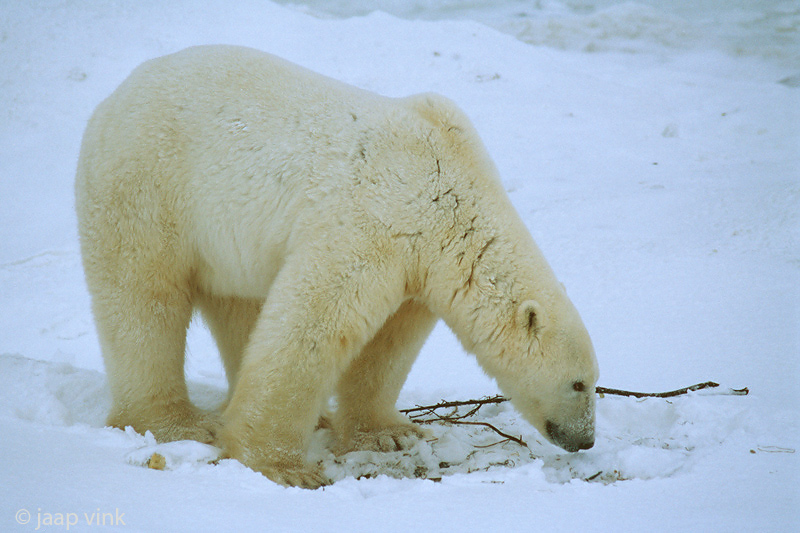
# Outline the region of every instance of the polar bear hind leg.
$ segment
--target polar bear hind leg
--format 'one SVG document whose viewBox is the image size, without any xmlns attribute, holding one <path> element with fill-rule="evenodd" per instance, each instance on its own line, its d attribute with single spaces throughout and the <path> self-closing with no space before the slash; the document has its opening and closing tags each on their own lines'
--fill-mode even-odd
<svg viewBox="0 0 800 533">
<path fill-rule="evenodd" d="M 87 267 L 87 281 L 96 288 L 93 292 L 93 305 L 112 396 L 112 408 L 107 423 L 112 426 L 122 428 L 130 426 L 140 433 L 150 430 L 158 441 L 193 440 L 212 443 L 219 423 L 214 415 L 201 413 L 190 403 L 184 376 L 185 341 L 192 310 L 187 288 L 158 276 L 165 271 L 161 266 L 149 272 L 128 272 L 118 275 L 111 285 L 107 278 L 101 283 L 92 284 L 92 269 Z M 144 279 L 152 280 L 150 285 L 141 284 Z"/>
</svg>

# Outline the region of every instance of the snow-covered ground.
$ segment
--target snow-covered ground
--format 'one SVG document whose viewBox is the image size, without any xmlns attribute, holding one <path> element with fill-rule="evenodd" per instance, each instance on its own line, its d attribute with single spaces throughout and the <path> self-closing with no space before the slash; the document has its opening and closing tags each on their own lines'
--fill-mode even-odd
<svg viewBox="0 0 800 533">
<path fill-rule="evenodd" d="M 0 531 L 92 530 L 100 523 L 134 531 L 619 531 L 796 531 L 800 526 L 800 137 L 800 6 L 795 2 L 731 2 L 726 10 L 701 1 L 693 11 L 681 3 L 553 2 L 470 2 L 470 10 L 452 2 L 384 2 L 387 13 L 371 13 L 358 1 L 280 5 L 257 0 L 68 2 L 33 1 L 0 3 L 0 454 Z M 484 407 L 476 417 L 526 441 L 526 448 L 479 426 L 428 426 L 432 435 L 407 453 L 330 455 L 325 430 L 316 433 L 312 453 L 337 483 L 317 491 L 282 488 L 231 460 L 212 464 L 217 450 L 192 442 L 157 444 L 150 437 L 102 427 L 109 400 L 80 263 L 73 208 L 73 178 L 82 130 L 91 111 L 136 65 L 149 58 L 205 42 L 242 44 L 268 51 L 328 75 L 390 97 L 435 90 L 455 100 L 471 116 L 498 165 L 510 196 L 581 312 L 597 348 L 603 386 L 641 390 L 667 390 L 707 380 L 752 391 L 747 397 L 698 393 L 668 400 L 609 397 L 598 399 L 598 439 L 593 449 L 570 455 L 548 444 L 506 404 Z M 400 407 L 497 394 L 498 390 L 441 325 L 426 345 L 400 397 Z M 187 369 L 192 398 L 211 409 L 225 396 L 225 379 L 211 340 L 199 322 L 191 329 Z M 156 451 L 167 459 L 163 472 L 141 466 Z"/>
</svg>

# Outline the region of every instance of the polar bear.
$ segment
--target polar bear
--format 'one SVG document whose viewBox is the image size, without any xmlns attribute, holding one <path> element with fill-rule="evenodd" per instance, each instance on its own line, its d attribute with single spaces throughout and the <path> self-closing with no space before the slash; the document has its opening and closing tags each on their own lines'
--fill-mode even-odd
<svg viewBox="0 0 800 533">
<path fill-rule="evenodd" d="M 421 432 L 394 408 L 398 394 L 422 345 L 437 319 L 442 318 L 527 420 L 549 440 L 570 452 L 593 446 L 595 391 L 598 369 L 590 338 L 577 312 L 508 199 L 495 168 L 470 122 L 453 103 L 432 93 L 397 99 L 376 95 L 327 78 L 260 51 L 234 46 L 201 46 L 143 63 L 95 111 L 84 134 L 76 180 L 76 203 L 84 268 L 113 401 L 109 425 L 152 431 L 158 440 L 193 439 L 220 444 L 225 453 L 280 484 L 314 488 L 327 482 L 319 468 L 305 461 L 307 443 L 332 395 L 338 402 L 332 421 L 338 451 L 407 447 Z M 185 335 L 194 309 L 199 309 L 218 345 L 231 391 L 220 420 L 190 404 L 184 377 Z"/>
</svg>

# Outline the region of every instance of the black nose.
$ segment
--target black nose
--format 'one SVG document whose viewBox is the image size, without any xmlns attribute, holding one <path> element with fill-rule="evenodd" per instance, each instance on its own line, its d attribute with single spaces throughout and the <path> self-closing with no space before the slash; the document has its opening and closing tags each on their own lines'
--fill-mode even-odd
<svg viewBox="0 0 800 533">
<path fill-rule="evenodd" d="M 555 441 L 560 447 L 569 452 L 576 452 L 582 450 L 586 450 L 592 448 L 594 444 L 593 440 L 589 441 L 578 442 L 570 441 Z"/>
<path fill-rule="evenodd" d="M 575 452 L 592 448 L 594 445 L 594 438 L 579 440 L 574 438 L 575 436 L 568 434 L 564 431 L 556 424 L 547 419 L 545 427 L 546 431 L 552 442 L 569 452 Z"/>
</svg>

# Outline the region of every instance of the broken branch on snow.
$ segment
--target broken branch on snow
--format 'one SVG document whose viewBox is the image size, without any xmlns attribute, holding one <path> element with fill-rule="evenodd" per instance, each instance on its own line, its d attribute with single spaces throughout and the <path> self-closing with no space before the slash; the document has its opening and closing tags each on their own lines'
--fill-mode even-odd
<svg viewBox="0 0 800 533">
<path fill-rule="evenodd" d="M 688 394 L 688 393 L 704 389 L 719 387 L 719 384 L 711 381 L 706 382 L 679 389 L 672 391 L 656 393 L 649 393 L 628 391 L 610 388 L 598 387 L 596 389 L 597 394 L 604 395 L 616 395 L 640 398 L 651 397 L 665 398 Z M 746 387 L 742 389 L 730 389 L 726 392 L 720 393 L 731 395 L 747 395 L 750 390 Z"/>
<path fill-rule="evenodd" d="M 461 425 L 474 425 L 486 427 L 500 435 L 507 441 L 512 441 L 522 446 L 528 446 L 521 438 L 506 434 L 491 424 L 484 422 L 463 420 L 469 417 L 475 415 L 482 406 L 490 404 L 500 404 L 510 400 L 500 395 L 475 400 L 459 401 L 443 401 L 435 405 L 421 406 L 400 410 L 401 413 L 408 415 L 412 422 L 420 424 L 428 424 L 438 422 Z M 718 383 L 710 381 L 671 391 L 654 393 L 637 392 L 603 387 L 596 387 L 596 393 L 601 396 L 612 395 L 640 398 L 654 397 L 659 398 L 667 398 L 683 395 L 700 390 L 719 387 Z M 746 387 L 741 389 L 730 389 L 720 394 L 737 395 L 747 395 L 750 391 Z M 473 406 L 466 414 L 458 414 L 458 409 L 465 406 Z M 440 409 L 450 409 L 449 414 L 441 414 L 436 411 Z M 430 415 L 434 418 L 423 418 Z"/>
</svg>

